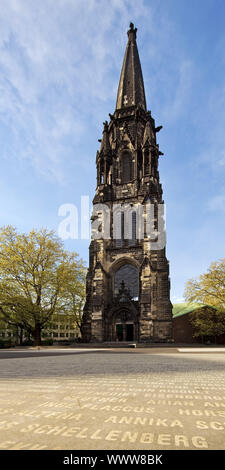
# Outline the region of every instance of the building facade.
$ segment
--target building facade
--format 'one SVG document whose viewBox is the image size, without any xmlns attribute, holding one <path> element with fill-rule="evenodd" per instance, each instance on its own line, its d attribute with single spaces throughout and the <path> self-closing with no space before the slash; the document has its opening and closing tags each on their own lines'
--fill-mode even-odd
<svg viewBox="0 0 225 470">
<path fill-rule="evenodd" d="M 144 84 L 136 40 L 137 30 L 131 22 L 128 34 L 128 39 L 119 84 L 115 111 L 113 115 L 109 114 L 110 122 L 105 122 L 99 151 L 96 156 L 97 178 L 97 187 L 93 202 L 92 227 L 92 238 L 89 250 L 89 267 L 86 284 L 86 302 L 83 315 L 82 334 L 84 341 L 101 342 L 129 341 L 146 342 L 163 342 L 172 340 L 172 306 L 170 300 L 169 266 L 165 252 L 165 233 L 162 209 L 164 204 L 158 169 L 158 160 L 161 153 L 155 137 L 163 126 L 156 127 L 150 111 L 147 111 Z"/>
<path fill-rule="evenodd" d="M 196 314 L 197 316 L 200 309 L 203 313 L 203 318 L 208 316 L 211 311 L 212 316 L 216 314 L 217 310 L 215 307 L 208 305 L 193 303 L 183 303 L 181 304 L 173 304 L 173 331 L 174 339 L 175 343 L 180 343 L 189 344 L 194 343 L 217 344 L 225 344 L 225 333 L 217 334 L 216 336 L 208 335 L 195 336 L 195 329 L 193 324 L 191 320 Z M 216 323 L 214 319 L 214 326 Z"/>
<path fill-rule="evenodd" d="M 69 342 L 71 343 L 79 341 L 81 337 L 80 329 L 76 325 L 74 321 L 74 315 L 67 315 L 65 318 L 65 314 L 56 314 L 41 331 L 41 339 L 43 344 L 48 341 L 51 343 Z M 1 321 L 0 324 L 0 348 L 4 346 L 4 342 L 7 345 L 20 345 L 29 343 L 32 344 L 33 340 L 32 336 L 25 330 L 18 327 L 9 325 L 5 322 Z"/>
</svg>

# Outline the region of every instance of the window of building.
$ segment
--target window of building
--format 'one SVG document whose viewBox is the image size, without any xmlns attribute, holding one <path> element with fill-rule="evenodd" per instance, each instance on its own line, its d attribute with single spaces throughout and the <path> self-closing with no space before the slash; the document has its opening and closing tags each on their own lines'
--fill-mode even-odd
<svg viewBox="0 0 225 470">
<path fill-rule="evenodd" d="M 124 243 L 129 246 L 135 245 L 137 240 L 136 232 L 137 228 L 137 224 L 136 219 L 137 221 L 136 212 L 134 211 L 130 214 L 128 214 L 128 219 L 125 218 L 124 212 L 120 212 L 114 215 L 114 230 L 115 246 L 118 248 L 124 246 Z M 126 231 L 125 228 L 125 219 L 126 219 Z"/>
<path fill-rule="evenodd" d="M 122 183 L 124 184 L 129 182 L 132 181 L 133 177 L 133 166 L 132 157 L 130 153 L 128 152 L 124 152 L 122 155 L 121 160 L 122 158 Z"/>
<path fill-rule="evenodd" d="M 117 270 L 114 276 L 114 294 L 115 296 L 119 295 L 122 290 L 126 293 L 127 291 L 129 295 L 132 300 L 138 300 L 139 290 L 138 273 L 138 269 L 130 264 L 125 264 Z"/>
<path fill-rule="evenodd" d="M 128 244 L 131 245 L 135 245 L 136 241 L 136 212 L 134 211 L 132 212 L 131 225 L 131 233 L 129 235 Z"/>
<path fill-rule="evenodd" d="M 120 212 L 116 214 L 115 213 L 114 220 L 115 228 L 114 226 L 116 241 L 116 247 L 122 247 L 124 239 L 124 213 L 122 212 Z"/>
<path fill-rule="evenodd" d="M 145 151 L 144 158 L 144 174 L 147 175 L 149 174 L 150 167 L 149 156 L 149 152 L 147 151 Z"/>
</svg>

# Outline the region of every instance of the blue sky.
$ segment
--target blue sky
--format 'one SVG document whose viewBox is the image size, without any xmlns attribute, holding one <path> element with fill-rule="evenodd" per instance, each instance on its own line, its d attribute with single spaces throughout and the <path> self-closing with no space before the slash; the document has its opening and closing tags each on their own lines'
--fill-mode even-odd
<svg viewBox="0 0 225 470">
<path fill-rule="evenodd" d="M 171 298 L 173 302 L 182 299 L 186 280 L 206 271 L 211 262 L 224 257 L 225 205 L 225 0 L 39 0 L 1 0 L 0 16 L 0 122 L 1 162 L 0 180 L 1 194 L 0 225 L 13 224 L 20 231 L 28 231 L 33 228 L 47 227 L 57 231 L 61 219 L 58 215 L 59 205 L 67 203 L 75 204 L 80 210 L 81 195 L 89 195 L 91 201 L 94 195 L 96 182 L 95 158 L 102 132 L 102 124 L 114 110 L 121 67 L 127 39 L 126 32 L 131 20 L 138 29 L 137 38 L 144 79 L 147 103 L 157 124 L 164 126 L 157 138 L 164 156 L 160 160 L 160 174 L 166 206 L 167 240 L 167 255 L 170 262 Z M 87 264 L 89 240 L 65 241 L 65 246 L 78 252 Z"/>
</svg>

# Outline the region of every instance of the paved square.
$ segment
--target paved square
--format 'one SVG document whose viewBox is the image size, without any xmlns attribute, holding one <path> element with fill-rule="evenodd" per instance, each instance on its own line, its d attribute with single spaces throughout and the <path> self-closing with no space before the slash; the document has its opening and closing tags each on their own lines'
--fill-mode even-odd
<svg viewBox="0 0 225 470">
<path fill-rule="evenodd" d="M 0 351 L 0 449 L 129 449 L 179 449 L 225 449 L 225 355 L 222 349 L 215 352 L 211 349 L 204 352 L 159 348 L 129 350 L 53 349 L 37 351 L 31 350 L 20 350 Z"/>
</svg>

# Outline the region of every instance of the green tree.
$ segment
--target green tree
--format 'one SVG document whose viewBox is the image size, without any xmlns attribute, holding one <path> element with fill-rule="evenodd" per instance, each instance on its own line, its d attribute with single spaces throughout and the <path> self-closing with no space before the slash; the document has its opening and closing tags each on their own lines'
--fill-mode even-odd
<svg viewBox="0 0 225 470">
<path fill-rule="evenodd" d="M 195 331 L 194 336 L 217 336 L 225 332 L 225 259 L 220 260 L 212 263 L 206 273 L 202 274 L 196 279 L 190 279 L 186 285 L 184 295 L 187 301 L 192 302 L 196 302 L 200 304 L 205 304 L 205 307 L 195 310 L 191 316 L 191 321 Z"/>
<path fill-rule="evenodd" d="M 64 285 L 60 301 L 59 308 L 60 312 L 64 312 L 66 318 L 71 318 L 74 324 L 74 328 L 81 330 L 83 308 L 85 301 L 86 291 L 85 286 L 86 274 L 86 270 L 82 263 L 78 264 L 74 263 L 70 263 L 68 266 L 68 276 L 67 281 Z"/>
<path fill-rule="evenodd" d="M 29 234 L 18 234 L 15 228 L 11 226 L 0 228 L 0 316 L 10 325 L 14 325 L 24 329 L 34 337 L 35 345 L 40 345 L 41 341 L 41 330 L 48 323 L 52 316 L 63 303 L 62 298 L 66 289 L 67 284 L 71 283 L 71 275 L 72 269 L 74 275 L 73 280 L 76 281 L 76 276 L 79 276 L 80 269 L 84 271 L 83 264 L 76 253 L 69 253 L 64 250 L 61 240 L 55 235 L 54 231 L 47 231 L 47 229 L 42 229 L 39 231 L 32 230 Z"/>
<path fill-rule="evenodd" d="M 216 343 L 216 337 L 224 333 L 225 333 L 225 316 L 224 312 L 217 309 L 213 307 L 208 306 L 204 306 L 197 309 L 193 311 L 190 315 L 190 321 L 193 327 L 194 331 L 193 336 L 195 337 L 214 336 Z"/>
<path fill-rule="evenodd" d="M 198 279 L 192 279 L 187 282 L 185 289 L 184 295 L 187 301 L 193 302 L 197 302 L 217 307 L 220 311 L 225 311 L 225 258 L 211 264 L 207 272 L 207 273 L 200 275 Z"/>
</svg>

